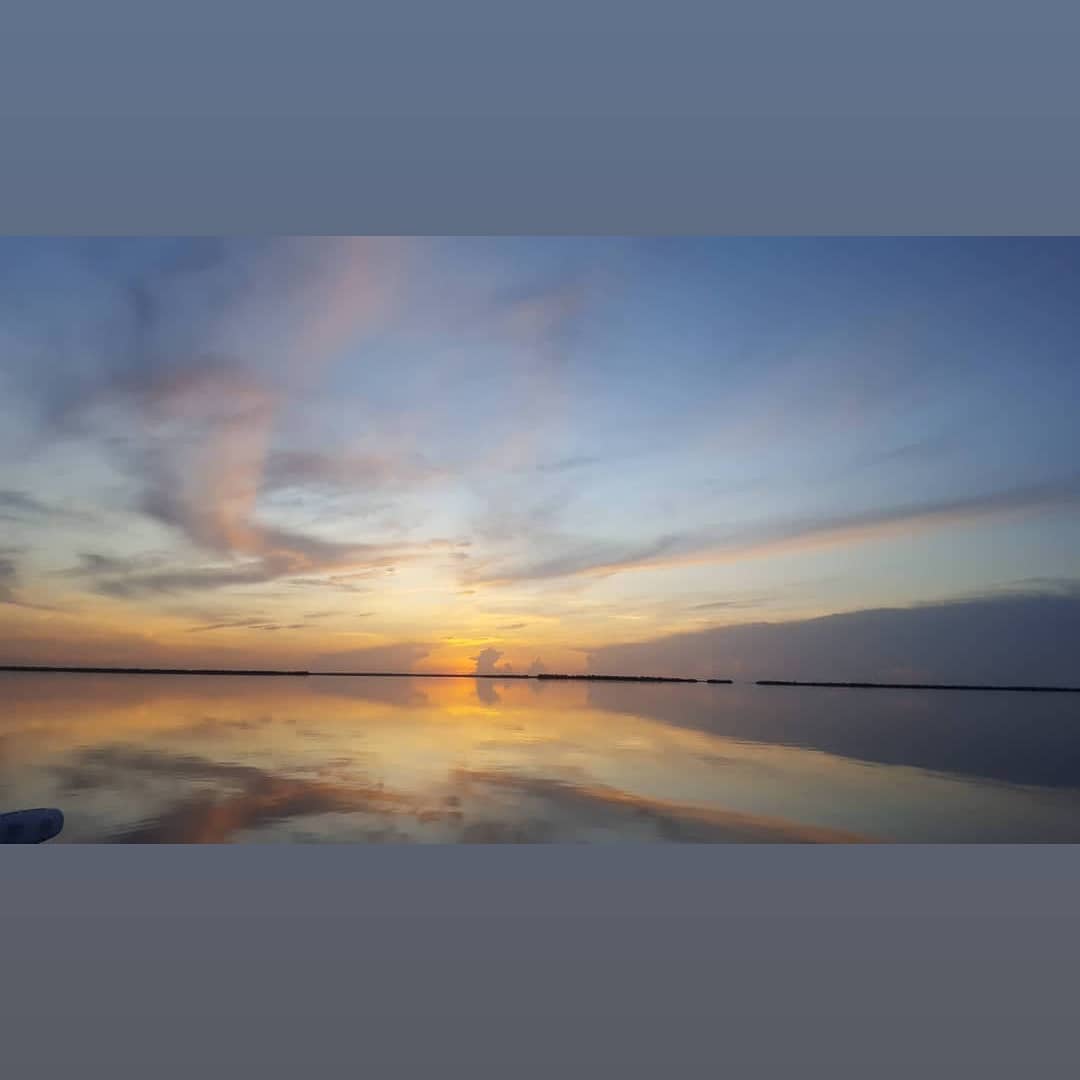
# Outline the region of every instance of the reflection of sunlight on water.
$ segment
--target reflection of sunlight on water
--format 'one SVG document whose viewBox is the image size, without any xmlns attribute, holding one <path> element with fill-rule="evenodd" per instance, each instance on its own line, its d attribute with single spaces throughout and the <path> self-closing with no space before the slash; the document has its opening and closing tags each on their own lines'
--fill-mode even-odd
<svg viewBox="0 0 1080 1080">
<path fill-rule="evenodd" d="M 403 842 L 604 840 L 820 839 L 814 828 L 899 839 L 1079 839 L 1080 817 L 1075 789 L 1035 790 L 900 764 L 876 763 L 805 745 L 753 740 L 753 724 L 794 731 L 800 739 L 865 738 L 875 709 L 890 708 L 888 697 L 851 701 L 861 712 L 845 726 L 807 711 L 823 698 L 739 694 L 730 688 L 685 686 L 596 688 L 583 684 L 547 684 L 539 695 L 528 681 L 495 682 L 481 701 L 473 680 L 202 678 L 198 677 L 0 675 L 8 706 L 0 716 L 0 791 L 11 806 L 55 804 L 66 812 L 65 842 L 100 838 L 221 840 Z M 895 713 L 910 723 L 928 710 L 898 694 Z M 925 726 L 912 744 L 925 751 Z"/>
</svg>

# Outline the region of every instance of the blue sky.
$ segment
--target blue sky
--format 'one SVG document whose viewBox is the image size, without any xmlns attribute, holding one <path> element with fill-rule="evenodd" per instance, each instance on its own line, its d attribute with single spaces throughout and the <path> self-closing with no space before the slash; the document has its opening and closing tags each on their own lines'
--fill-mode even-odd
<svg viewBox="0 0 1080 1080">
<path fill-rule="evenodd" d="M 476 662 L 581 670 L 609 648 L 759 621 L 782 623 L 884 606 L 908 608 L 1019 589 L 1060 591 L 1080 579 L 1080 357 L 1077 344 L 1080 243 L 1069 239 L 448 238 L 10 239 L 0 241 L 0 643 L 10 661 L 335 662 L 467 671 Z"/>
</svg>

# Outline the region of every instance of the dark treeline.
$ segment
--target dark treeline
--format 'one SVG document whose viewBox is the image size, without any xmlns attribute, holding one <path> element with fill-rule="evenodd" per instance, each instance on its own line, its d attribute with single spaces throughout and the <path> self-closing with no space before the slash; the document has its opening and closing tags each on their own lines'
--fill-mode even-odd
<svg viewBox="0 0 1080 1080">
<path fill-rule="evenodd" d="M 369 677 L 392 678 L 443 678 L 517 680 L 529 679 L 536 677 L 523 673 L 459 673 L 405 672 L 370 672 L 324 671 L 311 671 L 312 676 L 331 677 Z"/>
<path fill-rule="evenodd" d="M 539 679 L 550 680 L 579 680 L 602 681 L 665 683 L 695 683 L 703 681 L 695 678 L 650 676 L 611 675 L 542 673 L 535 676 Z"/>
<path fill-rule="evenodd" d="M 994 691 L 1073 693 L 1080 692 L 1080 687 L 1027 686 L 1013 685 L 979 685 L 857 682 L 794 681 L 783 680 L 757 680 L 755 685 L 766 686 L 853 688 L 940 690 Z"/>
<path fill-rule="evenodd" d="M 731 679 L 715 679 L 703 680 L 679 677 L 542 673 L 538 674 L 494 672 L 478 673 L 381 672 L 238 669 L 190 669 L 22 665 L 0 665 L 1 672 L 127 674 L 160 675 L 168 674 L 189 675 L 302 676 L 388 678 L 446 678 L 516 680 L 535 679 L 558 680 L 582 680 L 659 683 L 695 683 L 705 681 L 712 683 L 732 683 Z"/>
<path fill-rule="evenodd" d="M 168 675 L 205 675 L 284 676 L 307 676 L 312 673 L 304 670 L 226 669 L 187 669 L 63 666 L 0 665 L 0 671 L 12 672 L 63 673 L 130 674 Z"/>
</svg>

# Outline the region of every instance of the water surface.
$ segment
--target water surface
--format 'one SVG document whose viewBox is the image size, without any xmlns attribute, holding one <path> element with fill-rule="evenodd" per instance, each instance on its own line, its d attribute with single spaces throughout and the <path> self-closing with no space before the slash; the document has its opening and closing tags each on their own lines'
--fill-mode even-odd
<svg viewBox="0 0 1080 1080">
<path fill-rule="evenodd" d="M 681 842 L 760 841 L 1080 842 L 1080 696 L 671 684 L 576 683 L 450 679 L 47 674 L 3 673 L 0 677 L 0 810 L 54 804 L 67 816 L 60 842 Z"/>
</svg>

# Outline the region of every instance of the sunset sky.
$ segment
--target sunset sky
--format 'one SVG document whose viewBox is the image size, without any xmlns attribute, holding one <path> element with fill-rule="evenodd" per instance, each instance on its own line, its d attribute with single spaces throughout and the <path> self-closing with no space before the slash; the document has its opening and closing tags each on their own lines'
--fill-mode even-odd
<svg viewBox="0 0 1080 1080">
<path fill-rule="evenodd" d="M 720 676 L 793 671 L 782 634 L 815 634 L 819 677 L 847 676 L 838 626 L 861 627 L 880 608 L 879 653 L 862 658 L 859 672 L 921 674 L 919 621 L 964 611 L 995 640 L 965 640 L 963 656 L 1014 656 L 1022 646 L 987 612 L 1056 611 L 1059 658 L 1077 654 L 1080 620 L 1080 242 L 1069 240 L 912 240 L 524 238 L 12 239 L 0 240 L 0 663 L 295 667 L 383 671 L 591 670 Z"/>
</svg>

